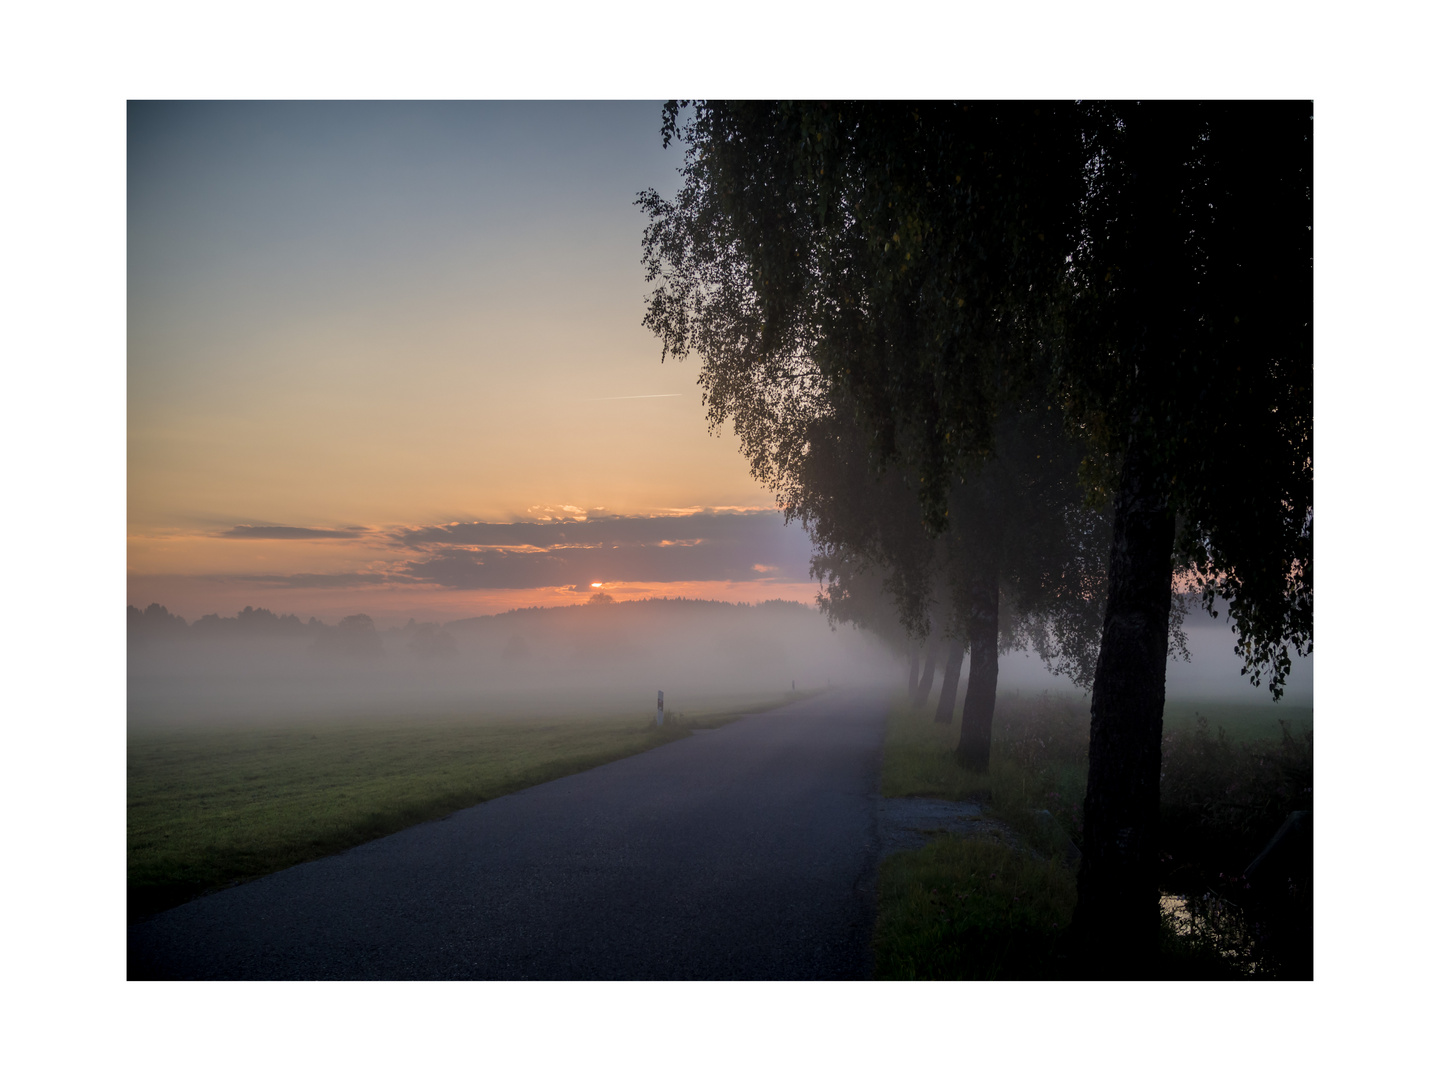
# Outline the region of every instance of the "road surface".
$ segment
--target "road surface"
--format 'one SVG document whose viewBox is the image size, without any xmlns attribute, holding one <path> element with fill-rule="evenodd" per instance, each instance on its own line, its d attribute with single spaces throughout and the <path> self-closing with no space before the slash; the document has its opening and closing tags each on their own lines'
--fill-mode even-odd
<svg viewBox="0 0 1440 1080">
<path fill-rule="evenodd" d="M 370 843 L 193 901 L 129 928 L 130 978 L 247 979 L 844 979 L 868 977 L 876 861 L 878 775 L 888 693 L 835 691 L 584 772 L 490 801 Z"/>
</svg>

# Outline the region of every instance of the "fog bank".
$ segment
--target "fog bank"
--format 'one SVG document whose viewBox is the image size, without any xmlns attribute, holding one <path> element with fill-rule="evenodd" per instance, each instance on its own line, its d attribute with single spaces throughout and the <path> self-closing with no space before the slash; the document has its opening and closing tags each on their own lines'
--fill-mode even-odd
<svg viewBox="0 0 1440 1080">
<path fill-rule="evenodd" d="M 1227 621 L 1224 602 L 1217 602 L 1218 617 L 1212 618 L 1201 610 L 1188 610 L 1183 626 L 1190 658 L 1189 662 L 1171 655 L 1166 666 L 1166 700 L 1195 699 L 1241 704 L 1264 704 L 1271 701 L 1267 675 L 1256 688 L 1241 673 L 1242 659 L 1234 653 L 1236 638 L 1233 625 Z M 1001 655 L 999 669 L 999 690 L 1078 692 L 1071 681 L 1049 674 L 1040 658 L 1027 652 L 1017 651 Z M 1286 705 L 1314 705 L 1314 656 L 1298 658 L 1292 654 L 1292 670 L 1286 680 L 1281 702 Z"/>
<path fill-rule="evenodd" d="M 207 617 L 189 625 L 153 606 L 142 615 L 132 608 L 128 668 L 128 716 L 134 726 L 287 719 L 347 719 L 481 714 L 519 718 L 653 713 L 656 690 L 664 690 L 671 711 L 697 710 L 797 689 L 884 684 L 903 687 L 905 661 L 871 635 L 848 625 L 833 629 L 813 607 L 779 600 L 755 605 L 686 600 L 649 600 L 522 610 L 446 623 L 423 623 L 382 630 L 358 613 L 334 626 L 249 609 L 232 618 Z M 1261 705 L 1271 701 L 1267 690 L 1242 677 L 1231 625 L 1193 610 L 1184 621 L 1191 661 L 1171 657 L 1167 670 L 1167 701 L 1191 699 Z M 1026 651 L 1011 651 L 1000 658 L 999 692 L 1082 692 Z M 1296 659 L 1282 699 L 1284 705 L 1313 705 L 1314 656 Z"/>
<path fill-rule="evenodd" d="M 777 600 L 753 606 L 710 601 L 648 600 L 525 610 L 440 624 L 417 624 L 381 631 L 363 614 L 331 626 L 252 611 L 231 619 L 204 618 L 189 626 L 152 608 L 141 617 L 132 608 L 129 659 L 128 713 L 131 725 L 312 718 L 416 717 L 463 713 L 534 717 L 603 713 L 653 715 L 656 690 L 665 690 L 667 707 L 677 712 L 751 694 L 756 697 L 833 685 L 894 684 L 903 678 L 902 661 L 870 635 L 847 625 L 834 630 L 814 607 Z"/>
</svg>

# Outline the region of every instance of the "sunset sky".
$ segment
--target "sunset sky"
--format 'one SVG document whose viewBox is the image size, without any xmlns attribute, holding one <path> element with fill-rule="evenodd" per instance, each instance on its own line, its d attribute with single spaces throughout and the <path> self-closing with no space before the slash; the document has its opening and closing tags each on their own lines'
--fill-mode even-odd
<svg viewBox="0 0 1440 1080">
<path fill-rule="evenodd" d="M 660 364 L 659 342 L 643 328 L 640 189 L 676 190 L 681 151 L 661 148 L 659 103 L 326 104 L 246 103 L 131 103 L 128 114 L 128 598 L 139 607 L 157 601 L 188 618 L 253 605 L 327 619 L 363 611 L 385 624 L 410 618 L 447 618 L 582 599 L 596 580 L 618 599 L 655 595 L 812 600 L 808 542 L 798 526 L 782 529 L 772 496 L 752 479 L 732 433 L 708 433 L 696 384 L 697 362 Z"/>
</svg>

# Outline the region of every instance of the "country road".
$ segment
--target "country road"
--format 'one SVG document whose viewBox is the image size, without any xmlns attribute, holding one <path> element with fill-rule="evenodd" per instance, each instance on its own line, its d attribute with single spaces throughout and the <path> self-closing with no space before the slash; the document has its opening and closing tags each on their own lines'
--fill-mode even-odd
<svg viewBox="0 0 1440 1080">
<path fill-rule="evenodd" d="M 878 775 L 888 693 L 836 691 L 482 804 L 350 850 L 193 901 L 129 928 L 130 977 L 197 979 L 850 979 L 868 976 L 874 874 L 880 848 L 877 821 Z"/>
</svg>

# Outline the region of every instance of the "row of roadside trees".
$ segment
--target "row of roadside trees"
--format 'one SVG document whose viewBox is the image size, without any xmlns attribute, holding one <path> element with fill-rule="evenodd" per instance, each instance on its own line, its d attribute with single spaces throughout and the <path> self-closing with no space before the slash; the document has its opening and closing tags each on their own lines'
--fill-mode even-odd
<svg viewBox="0 0 1440 1080">
<path fill-rule="evenodd" d="M 642 192 L 650 298 L 645 323 L 662 338 L 665 358 L 697 354 L 711 424 L 732 423 L 754 471 L 815 538 L 823 601 L 833 617 L 885 622 L 888 597 L 896 627 L 915 641 L 937 630 L 952 642 L 939 720 L 952 709 L 961 649 L 972 661 L 957 753 L 971 767 L 985 767 L 1004 620 L 1092 693 L 1091 743 L 1076 927 L 1077 950 L 1095 974 L 1141 971 L 1156 940 L 1156 834 L 1165 667 L 1182 576 L 1212 614 L 1226 601 L 1246 673 L 1279 696 L 1294 653 L 1308 653 L 1312 638 L 1312 124 L 1309 103 L 698 103 L 666 105 L 661 137 L 685 144 L 682 188 L 673 200 Z"/>
</svg>

